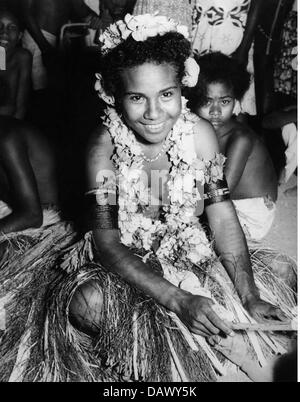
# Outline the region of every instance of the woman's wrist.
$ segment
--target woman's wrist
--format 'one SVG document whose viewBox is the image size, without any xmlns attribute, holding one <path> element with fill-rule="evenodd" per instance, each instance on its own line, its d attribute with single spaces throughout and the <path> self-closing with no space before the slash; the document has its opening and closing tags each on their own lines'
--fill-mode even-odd
<svg viewBox="0 0 300 402">
<path fill-rule="evenodd" d="M 259 292 L 257 288 L 253 288 L 247 292 L 241 295 L 240 294 L 240 299 L 242 303 L 243 306 L 247 305 L 252 302 L 255 301 L 260 298 L 260 296 Z"/>
<path fill-rule="evenodd" d="M 190 293 L 179 288 L 175 286 L 174 287 L 172 286 L 168 301 L 164 304 L 166 308 L 178 315 L 181 312 L 183 304 L 185 303 L 187 298 L 190 294 Z"/>
</svg>

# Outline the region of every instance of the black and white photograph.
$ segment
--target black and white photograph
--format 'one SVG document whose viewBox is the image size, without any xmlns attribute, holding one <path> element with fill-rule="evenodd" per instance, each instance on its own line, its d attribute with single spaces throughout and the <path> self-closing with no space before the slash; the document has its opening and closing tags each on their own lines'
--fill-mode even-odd
<svg viewBox="0 0 300 402">
<path fill-rule="evenodd" d="M 0 383 L 89 383 L 96 397 L 130 399 L 167 397 L 200 398 L 200 383 L 298 382 L 298 307 L 297 303 L 298 219 L 297 123 L 298 111 L 298 25 L 297 0 L 0 0 Z"/>
</svg>

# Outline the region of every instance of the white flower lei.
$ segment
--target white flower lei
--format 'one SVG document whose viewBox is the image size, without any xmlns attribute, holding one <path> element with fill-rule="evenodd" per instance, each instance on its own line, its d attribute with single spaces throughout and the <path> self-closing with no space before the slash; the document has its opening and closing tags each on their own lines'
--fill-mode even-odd
<svg viewBox="0 0 300 402">
<path fill-rule="evenodd" d="M 221 179 L 223 175 L 223 166 L 225 159 L 220 153 L 213 161 L 207 161 L 196 159 L 191 159 L 191 155 L 183 150 L 182 142 L 185 135 L 192 133 L 195 122 L 197 118 L 185 107 L 186 101 L 183 97 L 183 111 L 166 140 L 167 144 L 167 150 L 171 163 L 168 182 L 169 198 L 170 204 L 163 206 L 164 221 L 147 217 L 145 213 L 149 205 L 149 199 L 150 189 L 146 188 L 140 178 L 143 162 L 142 151 L 133 133 L 123 122 L 114 108 L 107 108 L 103 117 L 104 123 L 108 128 L 115 145 L 115 152 L 113 159 L 116 168 L 119 196 L 118 200 L 119 212 L 119 227 L 122 243 L 127 246 L 141 248 L 147 251 L 154 251 L 159 258 L 173 263 L 185 261 L 195 263 L 202 263 L 214 255 L 210 244 L 203 229 L 194 213 L 197 201 L 201 199 L 195 184 L 195 177 L 202 184 Z"/>
</svg>

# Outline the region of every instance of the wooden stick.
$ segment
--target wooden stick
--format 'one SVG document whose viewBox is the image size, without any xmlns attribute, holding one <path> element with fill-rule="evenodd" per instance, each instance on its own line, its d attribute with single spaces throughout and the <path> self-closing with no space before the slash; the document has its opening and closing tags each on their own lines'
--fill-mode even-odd
<svg viewBox="0 0 300 402">
<path fill-rule="evenodd" d="M 231 323 L 230 325 L 233 330 L 260 331 L 297 331 L 297 329 L 293 328 L 290 321 L 290 323 L 277 323 L 271 322 L 269 323 Z"/>
</svg>

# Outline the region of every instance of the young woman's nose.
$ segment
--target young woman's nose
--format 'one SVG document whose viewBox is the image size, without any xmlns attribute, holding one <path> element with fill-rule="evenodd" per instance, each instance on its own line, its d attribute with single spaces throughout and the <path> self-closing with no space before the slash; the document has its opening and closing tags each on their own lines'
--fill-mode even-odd
<svg viewBox="0 0 300 402">
<path fill-rule="evenodd" d="M 158 100 L 154 99 L 155 100 L 149 100 L 147 103 L 146 109 L 144 115 L 145 118 L 148 119 L 153 120 L 157 120 L 159 117 L 161 112 L 161 108 Z"/>
</svg>

